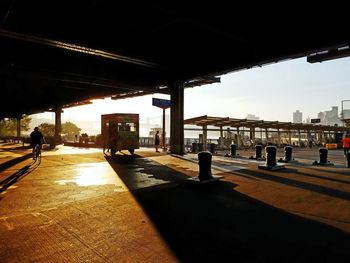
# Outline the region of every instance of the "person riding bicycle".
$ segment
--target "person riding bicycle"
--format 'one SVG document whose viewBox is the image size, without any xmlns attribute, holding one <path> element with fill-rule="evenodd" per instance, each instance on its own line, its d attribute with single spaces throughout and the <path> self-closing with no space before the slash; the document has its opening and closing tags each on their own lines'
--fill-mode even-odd
<svg viewBox="0 0 350 263">
<path fill-rule="evenodd" d="M 33 160 L 34 160 L 36 156 L 35 155 L 35 148 L 37 144 L 39 147 L 39 151 L 41 150 L 42 146 L 42 145 L 45 141 L 44 137 L 41 132 L 40 132 L 38 127 L 35 127 L 33 132 L 30 135 L 31 140 L 31 144 L 33 151 Z"/>
</svg>

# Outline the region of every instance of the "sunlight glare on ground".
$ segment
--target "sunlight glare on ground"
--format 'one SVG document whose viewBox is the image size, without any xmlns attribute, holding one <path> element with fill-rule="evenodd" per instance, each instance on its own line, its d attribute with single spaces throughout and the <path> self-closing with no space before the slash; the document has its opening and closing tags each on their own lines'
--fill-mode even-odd
<svg viewBox="0 0 350 263">
<path fill-rule="evenodd" d="M 63 185 L 69 183 L 75 183 L 80 186 L 105 185 L 114 185 L 119 187 L 126 191 L 127 188 L 110 166 L 104 162 L 97 162 L 99 163 L 78 164 L 73 170 L 76 174 L 73 180 L 61 180 L 56 182 Z"/>
</svg>

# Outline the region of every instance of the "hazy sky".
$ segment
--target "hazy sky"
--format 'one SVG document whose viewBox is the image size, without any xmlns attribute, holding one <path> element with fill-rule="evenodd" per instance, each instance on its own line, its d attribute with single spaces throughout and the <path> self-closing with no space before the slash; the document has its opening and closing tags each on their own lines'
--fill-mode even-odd
<svg viewBox="0 0 350 263">
<path fill-rule="evenodd" d="M 293 111 L 300 110 L 303 114 L 303 120 L 308 117 L 317 119 L 317 112 L 330 110 L 332 106 L 338 106 L 341 110 L 341 100 L 350 99 L 350 58 L 345 58 L 311 64 L 306 62 L 306 57 L 299 59 L 291 60 L 240 71 L 221 76 L 221 83 L 185 89 L 185 119 L 202 115 L 238 118 L 245 118 L 249 113 L 257 116 L 264 120 L 292 121 Z M 95 101 L 92 105 L 82 106 L 64 110 L 63 120 L 85 120 L 100 121 L 100 114 L 121 112 L 130 113 L 139 113 L 142 121 L 149 117 L 150 122 L 160 122 L 161 109 L 152 106 L 152 97 L 170 99 L 169 96 L 155 94 L 149 96 L 113 101 L 109 99 Z M 52 113 L 37 116 L 40 117 L 51 117 Z"/>
</svg>

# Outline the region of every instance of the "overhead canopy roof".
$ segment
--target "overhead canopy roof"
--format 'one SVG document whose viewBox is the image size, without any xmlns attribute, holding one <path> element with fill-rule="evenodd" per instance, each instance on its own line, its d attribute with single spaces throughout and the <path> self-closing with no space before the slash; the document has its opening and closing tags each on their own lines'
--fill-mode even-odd
<svg viewBox="0 0 350 263">
<path fill-rule="evenodd" d="M 291 130 L 300 130 L 323 131 L 336 131 L 338 132 L 347 131 L 349 128 L 337 126 L 323 125 L 316 125 L 304 123 L 298 123 L 286 122 L 274 121 L 254 120 L 244 119 L 240 119 L 225 117 L 215 117 L 205 115 L 184 120 L 185 125 L 207 126 L 228 127 L 236 127 L 259 128 Z"/>
<path fill-rule="evenodd" d="M 264 12 L 265 3 L 253 5 L 258 12 L 252 10 L 253 6 L 251 2 L 245 6 L 233 7 L 226 1 L 205 2 L 185 1 L 145 1 L 61 0 L 44 1 L 12 0 L 0 1 L 0 117 L 36 112 L 101 96 L 113 95 L 117 98 L 147 94 L 156 92 L 168 94 L 167 84 L 176 81 L 187 82 L 191 86 L 198 84 L 211 83 L 212 77 L 221 74 L 290 58 L 296 58 L 327 49 L 347 45 L 350 41 L 348 22 L 348 12 L 335 5 L 335 11 L 328 5 L 319 11 L 314 7 L 310 10 L 293 2 L 294 8 L 286 3 L 281 7 L 276 6 Z"/>
</svg>

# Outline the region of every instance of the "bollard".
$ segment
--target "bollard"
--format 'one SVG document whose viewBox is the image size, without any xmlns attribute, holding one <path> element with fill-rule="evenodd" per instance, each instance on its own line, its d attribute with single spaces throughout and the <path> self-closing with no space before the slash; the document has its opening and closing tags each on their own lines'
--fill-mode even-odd
<svg viewBox="0 0 350 263">
<path fill-rule="evenodd" d="M 195 153 L 198 152 L 198 144 L 196 143 L 192 143 L 192 147 L 191 152 Z"/>
<path fill-rule="evenodd" d="M 203 151 L 198 153 L 198 157 L 199 163 L 198 161 L 199 167 L 199 175 L 198 177 L 200 181 L 205 180 L 212 179 L 213 177 L 211 172 L 212 154 L 209 152 Z"/>
<path fill-rule="evenodd" d="M 333 163 L 332 163 L 327 160 L 328 156 L 328 149 L 324 148 L 320 148 L 319 150 L 320 160 L 319 162 L 316 161 L 312 164 L 314 165 L 331 166 L 335 164 Z"/>
<path fill-rule="evenodd" d="M 349 151 L 346 155 L 346 167 L 349 168 L 350 168 L 350 153 Z"/>
<path fill-rule="evenodd" d="M 320 164 L 324 164 L 328 162 L 327 158 L 328 156 L 328 150 L 326 148 L 323 148 L 319 149 L 320 160 Z"/>
<path fill-rule="evenodd" d="M 236 144 L 231 144 L 230 148 L 231 150 L 231 156 L 236 156 L 236 148 L 237 150 Z"/>
<path fill-rule="evenodd" d="M 255 146 L 256 152 L 256 156 L 255 156 L 258 160 L 258 158 L 262 158 L 262 145 L 257 145 Z"/>
<path fill-rule="evenodd" d="M 284 159 L 288 162 L 288 161 L 292 161 L 292 149 L 294 149 L 290 146 L 286 146 L 284 149 L 285 155 Z"/>
<path fill-rule="evenodd" d="M 267 146 L 266 148 L 265 146 L 266 156 L 266 165 L 269 166 L 276 166 L 276 154 L 277 150 L 275 146 Z"/>
<path fill-rule="evenodd" d="M 209 144 L 209 150 L 213 155 L 215 152 L 215 146 L 217 146 L 213 143 Z"/>
<path fill-rule="evenodd" d="M 276 160 L 276 156 L 277 150 L 276 146 L 267 146 L 266 148 L 265 146 L 266 156 L 266 163 L 262 165 L 258 165 L 259 170 L 260 169 L 271 170 L 279 170 L 285 168 L 285 166 L 281 164 L 277 164 Z"/>
</svg>

